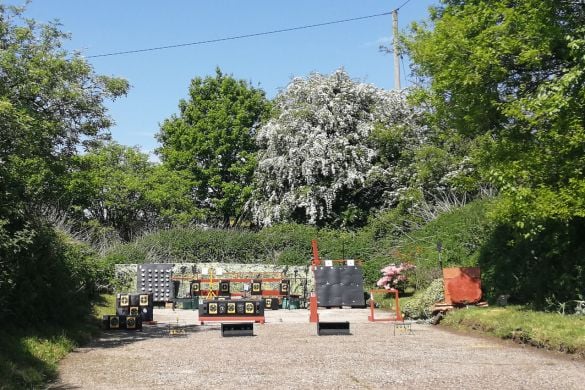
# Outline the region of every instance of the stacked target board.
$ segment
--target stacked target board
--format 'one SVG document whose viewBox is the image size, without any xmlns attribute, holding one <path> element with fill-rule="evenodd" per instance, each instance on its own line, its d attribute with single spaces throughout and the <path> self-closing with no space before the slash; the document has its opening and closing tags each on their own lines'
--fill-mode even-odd
<svg viewBox="0 0 585 390">
<path fill-rule="evenodd" d="M 231 278 L 229 279 L 220 279 L 218 283 L 218 298 L 205 300 L 199 305 L 199 320 L 202 324 L 206 322 L 237 321 L 250 321 L 264 323 L 265 319 L 264 314 L 265 309 L 277 310 L 279 306 L 279 300 L 278 296 L 289 291 L 289 281 L 285 279 L 255 279 L 251 280 L 246 278 Z M 230 299 L 232 295 L 230 288 L 232 282 L 237 283 L 250 283 L 252 299 Z M 209 280 L 198 280 L 191 280 L 190 292 L 192 297 L 205 295 L 200 286 L 204 283 L 209 283 Z M 276 281 L 280 282 L 280 287 L 278 291 L 268 290 L 269 294 L 277 296 L 263 296 L 267 291 L 262 289 L 262 282 L 268 280 L 272 282 Z"/>
<path fill-rule="evenodd" d="M 137 330 L 142 329 L 142 322 L 153 321 L 153 294 L 117 294 L 116 299 L 116 315 L 103 315 L 102 324 L 104 329 L 122 329 Z"/>
<path fill-rule="evenodd" d="M 202 324 L 206 322 L 237 321 L 250 321 L 264 323 L 265 319 L 264 314 L 264 302 L 260 300 L 248 300 L 238 299 L 234 300 L 228 299 L 222 300 L 205 300 L 199 306 L 199 320 Z"/>
<path fill-rule="evenodd" d="M 139 316 L 145 321 L 153 321 L 153 311 L 154 305 L 153 294 L 123 294 L 119 293 L 116 297 L 116 315 Z"/>
</svg>

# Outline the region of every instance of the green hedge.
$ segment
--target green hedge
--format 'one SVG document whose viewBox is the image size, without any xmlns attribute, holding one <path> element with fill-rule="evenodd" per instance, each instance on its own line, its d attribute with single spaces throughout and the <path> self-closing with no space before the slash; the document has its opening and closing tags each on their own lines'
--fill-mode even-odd
<svg viewBox="0 0 585 390">
<path fill-rule="evenodd" d="M 92 300 L 97 297 L 96 285 L 107 276 L 97 260 L 98 256 L 89 246 L 74 241 L 48 226 L 40 225 L 34 227 L 34 234 L 31 234 L 31 239 L 22 246 L 18 252 L 3 253 L 4 271 L 0 276 L 0 290 L 2 301 L 0 308 L 0 323 L 28 326 L 32 325 L 42 327 L 46 323 L 54 325 L 62 325 L 83 317 L 89 313 Z"/>
<path fill-rule="evenodd" d="M 585 218 L 574 218 L 567 221 L 542 221 L 541 230 L 534 235 L 525 235 L 513 226 L 503 224 L 498 226 L 490 236 L 486 237 L 479 260 L 486 289 L 490 297 L 495 298 L 501 294 L 511 295 L 508 301 L 519 304 L 532 304 L 535 309 L 547 309 L 552 304 L 565 304 L 585 297 Z"/>
<path fill-rule="evenodd" d="M 396 225 L 408 229 L 407 216 L 395 210 L 381 214 L 371 220 L 368 226 L 358 231 L 347 231 L 317 228 L 298 224 L 282 224 L 255 232 L 244 230 L 198 229 L 172 229 L 149 234 L 131 243 L 116 245 L 106 256 L 106 261 L 109 265 L 120 263 L 210 262 L 261 263 L 299 265 L 308 264 L 312 256 L 311 239 L 317 239 L 321 258 L 335 259 L 351 258 L 364 260 L 365 283 L 370 287 L 381 277 L 380 269 L 391 263 L 406 261 L 416 264 L 418 268 L 413 275 L 414 286 L 422 289 L 438 276 L 436 241 L 441 238 L 444 249 L 443 255 L 445 265 L 476 265 L 481 242 L 489 226 L 485 219 L 485 202 L 476 202 L 450 213 L 443 215 L 420 230 L 411 232 L 406 236 L 399 234 Z"/>
<path fill-rule="evenodd" d="M 104 261 L 109 265 L 126 263 L 207 262 L 217 261 L 228 263 L 261 263 L 299 265 L 309 264 L 312 257 L 311 241 L 317 238 L 320 258 L 337 259 L 346 258 L 361 259 L 368 262 L 378 250 L 369 231 L 365 230 L 357 232 L 315 228 L 310 226 L 295 224 L 282 224 L 255 232 L 244 230 L 198 229 L 173 229 L 152 233 L 130 243 L 120 244 L 112 248 L 105 256 Z M 379 270 L 376 265 L 375 273 L 367 277 L 369 282 L 379 277 Z"/>
</svg>

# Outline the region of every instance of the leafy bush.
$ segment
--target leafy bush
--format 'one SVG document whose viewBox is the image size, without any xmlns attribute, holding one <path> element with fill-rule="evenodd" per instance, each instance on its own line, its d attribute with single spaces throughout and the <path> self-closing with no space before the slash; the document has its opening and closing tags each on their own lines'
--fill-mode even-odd
<svg viewBox="0 0 585 390">
<path fill-rule="evenodd" d="M 482 270 L 482 277 L 488 295 L 493 298 L 503 294 L 510 294 L 510 303 L 531 304 L 538 309 L 546 309 L 548 301 L 567 302 L 576 299 L 585 292 L 585 222 L 585 218 L 574 218 L 565 222 L 549 220 L 542 223 L 541 228 L 535 235 L 525 235 L 511 224 L 500 224 L 486 239 L 479 258 L 479 264 Z"/>
<path fill-rule="evenodd" d="M 486 214 L 493 200 L 477 200 L 464 206 L 447 213 L 442 214 L 436 219 L 418 229 L 403 235 L 397 242 L 394 257 L 397 261 L 409 261 L 416 265 L 417 269 L 412 278 L 418 289 L 426 287 L 436 277 L 439 269 L 439 254 L 437 250 L 437 245 L 440 241 L 442 245 L 441 259 L 444 267 L 453 266 L 465 267 L 478 265 L 479 257 L 486 239 L 493 230 L 493 224 Z"/>
<path fill-rule="evenodd" d="M 317 239 L 320 259 L 362 259 L 368 264 L 375 250 L 375 245 L 371 240 L 371 235 L 368 231 L 352 232 L 318 228 L 296 224 L 281 224 L 256 232 L 232 229 L 227 230 L 217 229 L 172 229 L 151 233 L 130 243 L 115 245 L 104 257 L 104 261 L 112 273 L 114 264 L 195 262 L 258 263 L 299 265 L 310 264 L 312 256 L 311 240 Z M 366 272 L 367 283 L 373 285 L 378 278 L 380 266 L 376 266 L 375 272 Z M 381 261 L 388 264 L 388 257 Z"/>
<path fill-rule="evenodd" d="M 299 224 L 281 224 L 254 232 L 246 230 L 196 229 L 172 229 L 151 233 L 130 243 L 115 245 L 104 258 L 112 270 L 115 263 L 176 262 L 209 262 L 213 261 L 243 263 L 260 263 L 300 265 L 309 263 L 312 257 L 311 240 L 317 239 L 320 257 L 324 259 L 350 258 L 363 260 L 365 286 L 374 287 L 380 276 L 380 269 L 391 263 L 411 262 L 418 267 L 411 275 L 412 284 L 418 289 L 425 288 L 438 274 L 438 259 L 435 240 L 442 239 L 444 248 L 443 257 L 446 265 L 476 265 L 477 252 L 489 226 L 484 214 L 487 202 L 478 201 L 444 215 L 420 229 L 411 231 L 414 227 L 405 212 L 389 211 L 371 219 L 369 226 L 357 231 L 348 231 L 318 228 Z"/>
<path fill-rule="evenodd" d="M 406 302 L 401 308 L 405 318 L 414 319 L 426 319 L 430 318 L 432 305 L 444 299 L 443 283 L 442 279 L 436 279 L 423 291 L 417 293 Z"/>
<path fill-rule="evenodd" d="M 106 274 L 96 261 L 97 256 L 88 246 L 76 242 L 46 226 L 36 226 L 28 242 L 16 253 L 3 253 L 4 263 L 10 265 L 0 277 L 0 286 L 13 286 L 8 289 L 1 288 L 3 303 L 0 309 L 0 321 L 18 325 L 40 324 L 46 321 L 55 324 L 63 324 L 81 318 L 89 313 L 91 301 L 97 296 L 96 286 L 100 280 L 105 279 Z"/>
<path fill-rule="evenodd" d="M 45 388 L 48 381 L 57 377 L 59 360 L 63 358 L 77 346 L 85 344 L 100 331 L 99 324 L 102 315 L 110 313 L 115 302 L 115 295 L 103 295 L 96 299 L 92 315 L 77 321 L 71 321 L 67 324 L 56 326 L 44 323 L 42 327 L 18 326 L 8 324 L 0 329 L 0 390 Z"/>
</svg>

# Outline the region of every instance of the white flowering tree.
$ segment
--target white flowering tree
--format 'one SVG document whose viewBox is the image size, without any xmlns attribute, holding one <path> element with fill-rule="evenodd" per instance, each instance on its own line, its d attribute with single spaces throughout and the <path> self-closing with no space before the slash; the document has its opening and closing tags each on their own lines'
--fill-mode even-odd
<svg viewBox="0 0 585 390">
<path fill-rule="evenodd" d="M 259 129 L 257 140 L 259 146 L 258 165 L 255 174 L 256 185 L 253 196 L 248 205 L 255 223 L 264 227 L 282 221 L 294 221 L 320 225 L 331 223 L 351 225 L 365 216 L 370 209 L 392 201 L 389 197 L 396 196 L 399 184 L 409 181 L 394 177 L 397 173 L 391 156 L 385 156 L 382 163 L 373 133 L 375 129 L 394 129 L 400 133 L 400 141 L 410 145 L 424 143 L 424 133 L 418 119 L 419 115 L 407 103 L 403 93 L 383 90 L 370 85 L 352 80 L 345 71 L 339 70 L 330 75 L 313 74 L 306 78 L 295 78 L 275 99 L 275 109 L 272 119 Z"/>
</svg>

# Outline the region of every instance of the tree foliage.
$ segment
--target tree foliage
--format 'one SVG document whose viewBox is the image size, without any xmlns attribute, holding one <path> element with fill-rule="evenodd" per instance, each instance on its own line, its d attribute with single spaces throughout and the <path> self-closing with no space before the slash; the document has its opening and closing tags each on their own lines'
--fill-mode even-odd
<svg viewBox="0 0 585 390">
<path fill-rule="evenodd" d="M 418 114 L 409 106 L 401 93 L 384 91 L 371 85 L 353 81 L 342 69 L 330 75 L 311 74 L 308 78 L 295 78 L 282 93 L 275 98 L 275 115 L 258 131 L 257 140 L 260 148 L 258 167 L 256 171 L 256 190 L 250 206 L 254 221 L 264 227 L 280 221 L 293 221 L 321 225 L 333 222 L 348 226 L 364 221 L 364 216 L 371 208 L 395 201 L 401 181 L 392 163 L 397 161 L 398 155 L 391 157 L 392 151 L 387 149 L 385 157 L 380 155 L 374 135 L 375 129 L 380 128 L 382 132 L 392 129 L 396 138 L 386 143 L 395 146 L 402 141 L 410 147 L 422 141 L 423 131 L 417 120 Z"/>
<path fill-rule="evenodd" d="M 542 308 L 548 299 L 573 300 L 583 291 L 583 218 L 585 214 L 585 52 L 585 5 L 582 1 L 560 0 L 476 1 L 445 1 L 432 11 L 430 23 L 415 25 L 405 43 L 413 60 L 413 71 L 423 83 L 413 96 L 430 107 L 428 118 L 434 127 L 472 139 L 476 146 L 477 161 L 483 178 L 498 188 L 501 195 L 492 207 L 498 223 L 492 234 L 483 239 L 480 261 L 488 290 L 493 295 L 507 293 L 516 302 L 530 302 Z"/>
<path fill-rule="evenodd" d="M 454 129 L 458 134 L 474 137 L 481 146 L 479 155 L 484 178 L 497 185 L 504 195 L 499 214 L 531 235 L 542 228 L 542 223 L 549 218 L 567 220 L 585 215 L 585 178 L 583 168 L 585 161 L 585 4 L 577 1 L 528 0 L 516 1 L 446 1 L 432 12 L 430 24 L 416 25 L 405 44 L 414 62 L 414 71 L 429 87 L 417 90 L 418 98 L 432 107 L 434 125 L 444 129 Z"/>
<path fill-rule="evenodd" d="M 157 137 L 162 144 L 158 151 L 165 165 L 174 170 L 188 172 L 192 181 L 194 197 L 197 207 L 207 211 L 208 222 L 219 221 L 223 226 L 238 225 L 243 215 L 243 206 L 251 192 L 251 179 L 256 163 L 254 136 L 257 128 L 269 109 L 269 104 L 263 91 L 253 87 L 248 83 L 223 74 L 218 67 L 215 77 L 196 78 L 192 80 L 189 90 L 189 98 L 179 102 L 180 113 L 164 121 Z"/>
<path fill-rule="evenodd" d="M 166 166 L 156 165 L 148 161 L 148 156 L 136 148 L 126 147 L 112 142 L 95 146 L 87 153 L 75 158 L 75 168 L 70 175 L 67 192 L 71 198 L 71 210 L 76 220 L 83 220 L 96 223 L 100 226 L 113 228 L 123 240 L 128 241 L 145 230 L 177 224 L 188 223 L 198 215 L 190 195 L 190 182 L 183 172 L 169 170 Z"/>
<path fill-rule="evenodd" d="M 62 41 L 68 37 L 55 24 L 41 25 L 22 17 L 22 9 L 0 5 L 0 322 L 16 321 L 32 318 L 31 307 L 35 307 L 36 320 L 53 319 L 78 304 L 88 303 L 81 298 L 93 293 L 92 270 L 85 269 L 87 256 L 67 256 L 68 247 L 44 224 L 41 211 L 46 204 L 58 206 L 63 190 L 65 174 L 77 149 L 107 135 L 104 131 L 111 123 L 103 103 L 124 94 L 129 86 L 125 80 L 97 75 L 82 57 L 62 49 Z M 52 298 L 61 298 L 53 314 L 48 313 L 48 307 L 58 302 Z M 37 298 L 40 291 L 44 299 L 29 300 L 28 296 Z M 33 285 L 37 295 L 30 291 Z M 77 292 L 77 298 L 71 298 Z"/>
</svg>

